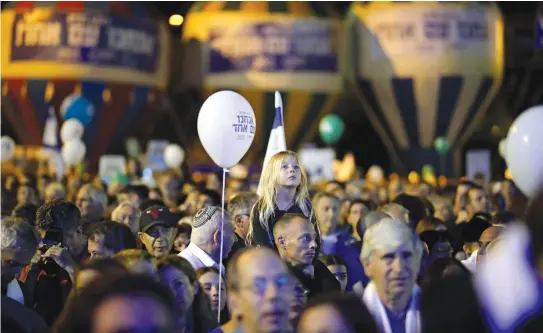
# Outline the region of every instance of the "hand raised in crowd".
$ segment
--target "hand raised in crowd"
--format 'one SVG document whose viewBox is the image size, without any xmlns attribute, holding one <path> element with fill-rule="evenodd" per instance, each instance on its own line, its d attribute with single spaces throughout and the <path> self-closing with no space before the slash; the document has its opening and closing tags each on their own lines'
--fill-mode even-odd
<svg viewBox="0 0 543 333">
<path fill-rule="evenodd" d="M 52 246 L 44 253 L 42 257 L 50 258 L 55 261 L 55 263 L 65 270 L 69 275 L 72 282 L 74 281 L 75 273 L 79 266 L 70 255 L 67 249 L 63 247 L 56 245 L 57 246 Z"/>
</svg>

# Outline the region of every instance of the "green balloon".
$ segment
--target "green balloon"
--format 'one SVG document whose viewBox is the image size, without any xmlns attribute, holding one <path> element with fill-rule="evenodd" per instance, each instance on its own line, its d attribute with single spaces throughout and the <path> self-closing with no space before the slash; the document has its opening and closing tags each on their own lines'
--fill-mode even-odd
<svg viewBox="0 0 543 333">
<path fill-rule="evenodd" d="M 434 142 L 434 147 L 436 151 L 440 154 L 445 154 L 448 152 L 449 148 L 449 144 L 447 138 L 442 136 L 443 137 L 437 137 Z"/>
<path fill-rule="evenodd" d="M 322 118 L 319 124 L 319 130 L 321 139 L 327 144 L 333 144 L 339 140 L 343 133 L 345 127 L 343 122 L 341 118 L 334 114 L 329 114 Z"/>
</svg>

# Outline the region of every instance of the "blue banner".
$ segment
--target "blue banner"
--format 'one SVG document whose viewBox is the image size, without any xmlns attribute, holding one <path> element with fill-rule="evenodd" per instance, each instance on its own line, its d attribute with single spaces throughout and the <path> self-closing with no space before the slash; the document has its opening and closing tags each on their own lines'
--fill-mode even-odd
<svg viewBox="0 0 543 333">
<path fill-rule="evenodd" d="M 96 13 L 56 13 L 40 20 L 26 20 L 24 14 L 17 14 L 13 26 L 11 50 L 11 61 L 47 61 L 127 68 L 152 73 L 156 71 L 159 45 L 158 25 L 152 21 L 139 19 L 108 16 Z"/>
<path fill-rule="evenodd" d="M 252 23 L 211 29 L 209 38 L 210 42 L 210 50 L 209 73 L 215 73 L 241 71 L 270 72 L 296 72 L 296 71 L 337 73 L 338 59 L 337 31 L 331 22 L 312 20 L 298 20 L 288 23 L 278 22 Z"/>
</svg>

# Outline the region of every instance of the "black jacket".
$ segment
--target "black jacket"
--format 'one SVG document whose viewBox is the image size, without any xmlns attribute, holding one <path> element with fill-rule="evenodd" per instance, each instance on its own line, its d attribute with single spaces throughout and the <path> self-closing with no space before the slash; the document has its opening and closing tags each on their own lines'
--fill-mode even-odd
<svg viewBox="0 0 543 333">
<path fill-rule="evenodd" d="M 267 246 L 277 250 L 274 240 L 273 233 L 273 229 L 275 222 L 281 218 L 285 213 L 296 213 L 303 214 L 302 210 L 296 205 L 291 206 L 288 210 L 284 211 L 279 210 L 275 205 L 274 208 L 274 213 L 266 222 L 268 227 L 269 233 L 262 227 L 259 215 L 260 202 L 257 202 L 251 212 L 250 221 L 253 231 L 251 239 L 251 244 L 254 246 Z M 316 254 L 316 258 L 318 258 L 320 251 L 320 233 L 315 215 L 311 214 L 310 220 L 314 226 L 317 237 L 317 243 L 318 245 Z M 311 210 L 312 210 L 311 202 L 308 203 Z"/>
<path fill-rule="evenodd" d="M 1 307 L 1 328 L 2 332 L 39 333 L 45 333 L 49 332 L 47 325 L 43 319 L 33 310 L 2 294 L 1 302 L 2 306 Z"/>
<path fill-rule="evenodd" d="M 314 277 L 312 278 L 304 273 L 300 268 L 289 265 L 291 271 L 298 279 L 309 293 L 308 294 L 308 300 L 315 296 L 322 293 L 335 292 L 341 292 L 341 287 L 339 283 L 335 277 L 321 261 L 315 259 L 314 264 Z"/>
</svg>

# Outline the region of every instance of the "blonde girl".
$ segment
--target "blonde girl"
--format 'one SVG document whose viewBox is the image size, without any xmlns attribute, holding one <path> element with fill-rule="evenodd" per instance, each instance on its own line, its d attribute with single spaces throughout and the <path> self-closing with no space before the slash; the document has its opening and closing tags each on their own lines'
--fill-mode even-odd
<svg viewBox="0 0 543 333">
<path fill-rule="evenodd" d="M 303 169 L 301 168 L 297 154 L 291 151 L 284 151 L 273 156 L 268 163 L 263 171 L 262 180 L 262 193 L 251 212 L 250 219 L 250 226 L 246 244 L 256 246 L 261 245 L 275 247 L 272 234 L 275 223 L 284 213 L 300 213 L 306 216 L 314 224 L 318 239 L 318 244 L 320 244 L 320 234 L 316 220 L 313 211 L 308 190 L 308 184 L 306 175 Z"/>
</svg>

